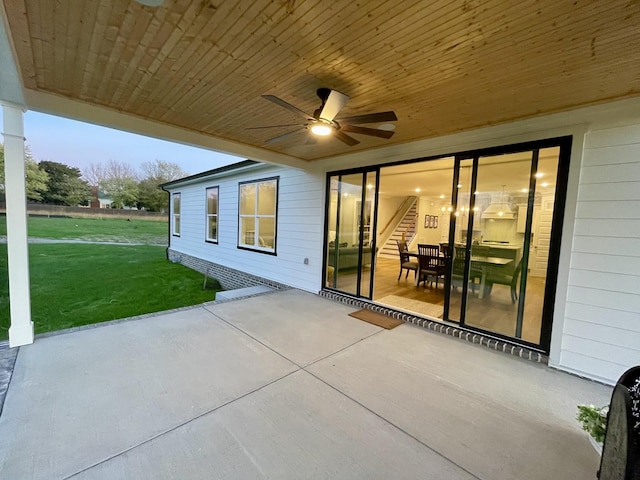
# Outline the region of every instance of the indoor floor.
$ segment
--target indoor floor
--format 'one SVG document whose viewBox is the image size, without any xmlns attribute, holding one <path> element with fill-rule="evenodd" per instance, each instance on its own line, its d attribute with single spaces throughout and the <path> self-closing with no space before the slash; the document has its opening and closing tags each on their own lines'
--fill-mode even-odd
<svg viewBox="0 0 640 480">
<path fill-rule="evenodd" d="M 441 278 L 438 285 L 430 282 L 422 282 L 419 287 L 415 285 L 414 272 L 403 270 L 402 276 L 398 280 L 399 266 L 399 259 L 378 257 L 376 263 L 373 301 L 419 314 L 423 313 L 433 318 L 442 318 L 442 308 L 444 304 L 444 282 Z M 478 295 L 479 287 L 475 288 L 477 293 L 468 295 L 466 321 L 468 325 L 487 331 L 509 336 L 515 336 L 515 321 L 518 304 L 511 301 L 510 286 L 496 284 L 482 299 Z M 522 339 L 531 343 L 539 343 L 544 289 L 544 278 L 529 276 L 527 286 L 527 298 L 525 305 Z M 452 289 L 449 319 L 460 319 L 461 288 L 456 288 Z M 391 298 L 391 302 L 384 302 L 385 298 Z M 439 310 L 431 307 L 440 306 Z M 396 297 L 407 300 L 403 302 Z"/>
</svg>

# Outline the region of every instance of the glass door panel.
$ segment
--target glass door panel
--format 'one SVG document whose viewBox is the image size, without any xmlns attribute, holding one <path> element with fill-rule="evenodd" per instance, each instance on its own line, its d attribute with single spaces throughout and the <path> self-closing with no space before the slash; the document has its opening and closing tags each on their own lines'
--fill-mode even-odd
<svg viewBox="0 0 640 480">
<path fill-rule="evenodd" d="M 503 335 L 512 337 L 516 336 L 518 321 L 518 285 L 525 240 L 524 229 L 526 222 L 532 160 L 532 151 L 527 151 L 519 153 L 482 157 L 478 159 L 477 177 L 474 195 L 473 230 L 471 245 L 470 281 L 474 288 L 468 290 L 465 320 L 467 325 Z"/>
<path fill-rule="evenodd" d="M 375 260 L 375 243 L 373 233 L 375 232 L 374 225 L 376 201 L 377 172 L 368 172 L 365 179 L 364 202 L 361 206 L 361 217 L 359 220 L 359 230 L 360 238 L 358 244 L 362 248 L 361 256 L 362 260 L 360 264 L 360 295 L 367 298 L 370 298 L 373 274 L 373 267 Z"/>
<path fill-rule="evenodd" d="M 540 149 L 534 180 L 535 187 L 533 197 L 532 219 L 529 235 L 530 240 L 528 264 L 525 269 L 526 274 L 524 302 L 522 321 L 516 332 L 516 337 L 535 344 L 540 343 L 541 327 L 547 270 L 551 243 L 551 233 L 555 203 L 559 157 L 560 151 L 559 147 Z M 519 216 L 517 225 L 521 225 Z M 524 231 L 524 226 L 517 230 Z"/>
<path fill-rule="evenodd" d="M 371 298 L 371 270 L 373 263 L 370 238 L 373 234 L 373 224 L 375 201 L 376 174 L 371 172 L 332 176 L 329 182 L 328 229 L 326 252 L 326 286 L 353 295 Z"/>
<path fill-rule="evenodd" d="M 459 322 L 463 319 L 462 313 L 464 306 L 462 302 L 466 283 L 466 276 L 465 267 L 470 205 L 470 198 L 473 163 L 473 159 L 465 159 L 460 161 L 451 210 L 455 209 L 451 218 L 454 223 L 454 241 L 450 251 L 451 279 L 450 277 L 451 290 L 449 296 L 448 320 Z"/>
</svg>

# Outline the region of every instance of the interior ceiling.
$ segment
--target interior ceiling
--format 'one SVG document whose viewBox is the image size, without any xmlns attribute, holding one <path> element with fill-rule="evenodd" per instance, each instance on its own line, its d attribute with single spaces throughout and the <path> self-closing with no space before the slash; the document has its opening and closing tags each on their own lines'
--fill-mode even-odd
<svg viewBox="0 0 640 480">
<path fill-rule="evenodd" d="M 535 1 L 473 0 L 373 1 L 167 0 L 158 8 L 148 7 L 131 0 L 2 0 L 24 88 L 72 99 L 211 136 L 310 160 L 412 141 L 640 94 L 640 4 L 633 0 Z M 254 126 L 297 123 L 299 119 L 291 112 L 261 98 L 262 94 L 273 94 L 311 114 L 320 105 L 314 91 L 321 86 L 336 89 L 351 97 L 339 117 L 394 109 L 398 117 L 395 136 L 388 140 L 353 134 L 362 143 L 350 147 L 331 137 L 306 146 L 305 131 L 279 142 L 264 144 L 265 140 L 290 129 L 246 130 Z"/>
<path fill-rule="evenodd" d="M 439 159 L 380 168 L 380 194 L 384 196 L 417 196 L 426 197 L 433 201 L 450 203 L 453 181 L 454 157 L 446 157 Z M 479 162 L 476 191 L 481 194 L 504 193 L 511 196 L 523 196 L 528 191 L 531 172 L 532 151 L 488 157 L 480 157 Z M 560 148 L 554 147 L 540 150 L 537 172 L 540 176 L 536 183 L 536 193 L 552 193 L 556 185 L 556 174 Z M 471 183 L 471 160 L 462 162 L 460 177 L 461 192 L 469 192 Z M 354 175 L 354 179 L 360 176 Z"/>
</svg>

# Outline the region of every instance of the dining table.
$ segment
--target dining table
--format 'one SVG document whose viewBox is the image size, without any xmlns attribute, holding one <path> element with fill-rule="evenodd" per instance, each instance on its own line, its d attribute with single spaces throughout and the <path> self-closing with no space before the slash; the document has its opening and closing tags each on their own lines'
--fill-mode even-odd
<svg viewBox="0 0 640 480">
<path fill-rule="evenodd" d="M 484 295 L 487 273 L 488 267 L 493 266 L 504 266 L 509 264 L 513 262 L 513 259 L 499 257 L 481 256 L 471 255 L 471 264 L 480 269 L 481 273 L 480 291 L 479 292 L 478 298 L 482 299 Z"/>
<path fill-rule="evenodd" d="M 479 300 L 483 298 L 485 289 L 488 268 L 492 266 L 505 266 L 513 262 L 513 259 L 491 256 L 484 256 L 472 255 L 470 260 L 473 265 L 480 270 L 481 274 L 480 290 L 478 296 Z M 406 252 L 410 257 L 418 258 L 419 254 L 417 250 L 410 250 Z M 416 285 L 418 285 L 420 277 L 420 273 L 419 269 L 416 273 Z M 446 258 L 441 252 L 440 257 Z"/>
</svg>

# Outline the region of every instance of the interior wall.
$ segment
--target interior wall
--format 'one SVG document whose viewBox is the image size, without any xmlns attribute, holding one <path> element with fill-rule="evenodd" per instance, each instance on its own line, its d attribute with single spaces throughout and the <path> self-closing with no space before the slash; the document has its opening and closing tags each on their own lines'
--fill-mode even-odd
<svg viewBox="0 0 640 480">
<path fill-rule="evenodd" d="M 378 201 L 377 234 L 378 232 L 377 244 L 380 245 L 390 236 L 393 231 L 393 223 L 383 232 L 382 230 L 393 217 L 395 213 L 400 206 L 405 201 L 407 197 L 393 197 L 384 195 L 380 195 Z"/>
<path fill-rule="evenodd" d="M 448 202 L 446 205 L 439 200 L 424 196 L 419 198 L 418 212 L 417 235 L 418 243 L 427 244 L 438 244 L 447 241 L 448 231 L 448 225 L 446 226 L 447 230 L 443 229 L 445 222 L 442 222 L 444 214 L 441 209 L 448 206 Z M 433 227 L 425 226 L 425 216 L 437 216 L 437 227 Z M 446 212 L 447 217 L 450 214 Z"/>
</svg>

